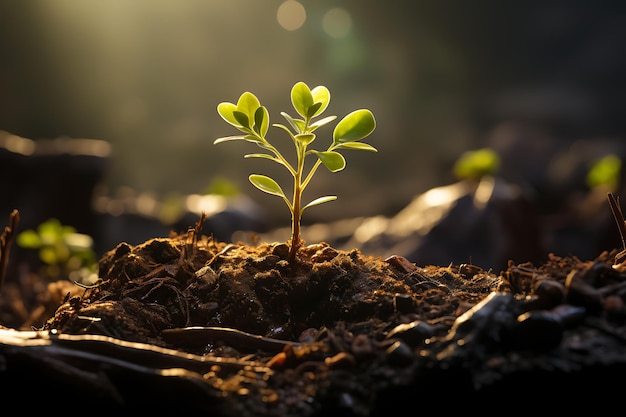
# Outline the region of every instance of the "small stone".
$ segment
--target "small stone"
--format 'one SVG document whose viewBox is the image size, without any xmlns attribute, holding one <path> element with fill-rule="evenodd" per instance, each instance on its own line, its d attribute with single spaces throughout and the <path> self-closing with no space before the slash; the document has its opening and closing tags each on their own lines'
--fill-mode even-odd
<svg viewBox="0 0 626 417">
<path fill-rule="evenodd" d="M 387 348 L 386 353 L 387 360 L 391 365 L 396 366 L 404 366 L 409 365 L 413 361 L 415 356 L 412 350 L 408 345 L 401 341 L 397 341 Z"/>
<path fill-rule="evenodd" d="M 386 336 L 387 339 L 397 338 L 406 343 L 412 347 L 416 347 L 422 345 L 425 340 L 431 337 L 435 334 L 435 327 L 421 320 L 417 320 L 412 322 L 401 324 L 393 328 Z"/>
<path fill-rule="evenodd" d="M 278 256 L 283 259 L 287 257 L 289 253 L 289 246 L 285 243 L 280 243 L 275 245 L 272 249 L 272 254 Z"/>
<path fill-rule="evenodd" d="M 415 309 L 415 305 L 413 299 L 410 295 L 406 294 L 400 294 L 396 293 L 393 298 L 394 308 L 395 311 L 402 314 L 407 314 L 413 312 Z"/>
</svg>

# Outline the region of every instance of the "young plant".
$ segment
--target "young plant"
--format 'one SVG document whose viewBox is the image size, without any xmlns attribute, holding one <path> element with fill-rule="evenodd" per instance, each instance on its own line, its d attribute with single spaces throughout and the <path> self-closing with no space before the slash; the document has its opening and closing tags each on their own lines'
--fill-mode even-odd
<svg viewBox="0 0 626 417">
<path fill-rule="evenodd" d="M 293 117 L 284 112 L 280 112 L 293 130 L 282 124 L 273 124 L 273 126 L 283 130 L 288 134 L 293 143 L 297 160 L 292 164 L 283 155 L 266 137 L 270 123 L 269 113 L 254 94 L 246 91 L 240 96 L 236 104 L 224 101 L 217 106 L 218 114 L 228 123 L 245 134 L 215 139 L 214 144 L 236 140 L 241 140 L 253 143 L 266 152 L 246 154 L 243 158 L 261 158 L 270 160 L 286 168 L 293 178 L 293 191 L 290 200 L 276 180 L 264 175 L 254 174 L 249 176 L 250 182 L 261 191 L 282 198 L 291 212 L 292 230 L 288 260 L 293 264 L 297 252 L 302 243 L 300 236 L 300 224 L 303 211 L 307 208 L 334 200 L 337 196 L 325 196 L 314 199 L 306 204 L 302 204 L 302 195 L 321 163 L 331 172 L 339 172 L 345 168 L 346 162 L 339 150 L 361 150 L 377 152 L 376 148 L 360 141 L 371 134 L 377 125 L 371 110 L 365 109 L 356 110 L 345 116 L 334 128 L 331 144 L 323 151 L 308 148 L 316 138 L 315 130 L 335 120 L 337 116 L 329 116 L 313 121 L 326 110 L 330 101 L 330 91 L 322 85 L 311 89 L 303 82 L 298 82 L 291 88 L 291 102 L 299 117 Z M 313 156 L 317 159 L 308 170 L 305 166 L 305 158 L 309 156 Z"/>
<path fill-rule="evenodd" d="M 79 284 L 92 284 L 97 278 L 97 256 L 93 248 L 93 240 L 89 235 L 78 233 L 73 226 L 62 225 L 58 219 L 52 218 L 38 225 L 37 229 L 28 229 L 18 234 L 16 238 L 17 246 L 27 249 L 37 250 L 41 262 L 45 265 L 42 271 L 44 275 L 51 279 L 69 278 Z"/>
<path fill-rule="evenodd" d="M 456 177 L 460 179 L 469 179 L 479 181 L 484 177 L 488 175 L 492 175 L 498 170 L 500 163 L 500 159 L 497 153 L 493 150 L 489 148 L 481 148 L 481 149 L 464 152 L 457 160 L 453 167 L 453 171 Z"/>
</svg>

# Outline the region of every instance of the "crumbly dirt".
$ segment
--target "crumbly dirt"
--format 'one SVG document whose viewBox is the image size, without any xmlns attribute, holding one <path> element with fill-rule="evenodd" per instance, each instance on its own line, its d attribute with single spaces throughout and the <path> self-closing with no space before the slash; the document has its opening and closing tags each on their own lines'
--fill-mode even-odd
<svg viewBox="0 0 626 417">
<path fill-rule="evenodd" d="M 31 329 L 0 327 L 0 379 L 4 398 L 37 398 L 29 407 L 85 407 L 79 410 L 182 411 L 192 415 L 249 416 L 382 416 L 408 409 L 462 412 L 485 409 L 501 399 L 535 408 L 548 398 L 562 410 L 577 408 L 601 389 L 605 400 L 612 389 L 622 389 L 615 377 L 622 376 L 626 362 L 626 273 L 622 264 L 613 265 L 617 251 L 601 253 L 594 261 L 550 255 L 544 265 L 510 263 L 506 271 L 486 271 L 473 265 L 419 266 L 398 255 L 385 259 L 353 251 L 340 251 L 323 242 L 301 247 L 296 264 L 287 262 L 288 246 L 284 243 L 225 243 L 200 234 L 197 229 L 184 234 L 151 239 L 137 246 L 121 243 L 104 255 L 99 262 L 99 282 L 87 289 L 70 282 L 50 284 L 48 288 L 63 297 L 42 325 Z M 471 402 L 458 400 L 470 394 Z"/>
</svg>

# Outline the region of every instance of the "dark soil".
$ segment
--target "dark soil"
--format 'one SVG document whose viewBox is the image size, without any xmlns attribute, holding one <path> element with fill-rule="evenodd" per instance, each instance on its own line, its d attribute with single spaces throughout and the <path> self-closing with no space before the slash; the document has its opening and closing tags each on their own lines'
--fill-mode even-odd
<svg viewBox="0 0 626 417">
<path fill-rule="evenodd" d="M 38 315 L 51 314 L 41 326 L 33 329 L 0 327 L 0 392 L 5 399 L 26 399 L 29 410 L 84 407 L 73 412 L 129 410 L 159 412 L 171 409 L 194 415 L 247 416 L 382 416 L 408 409 L 464 412 L 490 409 L 502 400 L 545 411 L 546 403 L 565 411 L 587 404 L 611 406 L 617 401 L 626 362 L 626 273 L 622 264 L 613 265 L 617 251 L 602 253 L 594 260 L 552 256 L 543 265 L 512 264 L 499 273 L 471 265 L 419 266 L 398 255 L 385 259 L 361 253 L 358 249 L 342 252 L 322 242 L 302 247 L 295 264 L 287 262 L 288 247 L 285 243 L 229 244 L 201 234 L 198 226 L 186 234 L 151 239 L 140 245 L 119 244 L 99 260 L 99 283 L 89 289 L 61 280 L 47 285 L 47 296 L 39 298 Z M 18 302 L 4 294 L 4 304 Z"/>
</svg>

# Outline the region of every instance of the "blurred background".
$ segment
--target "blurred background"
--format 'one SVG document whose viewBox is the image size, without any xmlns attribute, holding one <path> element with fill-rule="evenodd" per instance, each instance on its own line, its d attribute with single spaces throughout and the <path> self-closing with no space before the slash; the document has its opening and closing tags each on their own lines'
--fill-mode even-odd
<svg viewBox="0 0 626 417">
<path fill-rule="evenodd" d="M 518 185 L 530 202 L 529 217 L 515 220 L 520 228 L 540 228 L 536 251 L 592 256 L 608 239 L 590 235 L 603 228 L 577 217 L 565 226 L 567 239 L 541 228 L 570 221 L 571 208 L 591 192 L 584 178 L 594 161 L 609 154 L 624 157 L 626 77 L 626 3 L 618 1 L 543 1 L 451 0 L 447 1 L 301 0 L 196 0 L 18 1 L 0 0 L 0 131 L 4 132 L 1 200 L 7 216 L 12 208 L 21 209 L 24 227 L 33 227 L 52 215 L 94 237 L 100 253 L 125 240 L 134 243 L 193 225 L 194 217 L 180 215 L 181 200 L 188 202 L 183 211 L 194 212 L 189 199 L 221 211 L 220 201 L 200 197 L 216 192 L 242 195 L 232 216 L 206 229 L 226 240 L 235 229 L 266 231 L 289 225 L 289 212 L 281 199 L 256 191 L 246 180 L 250 173 L 263 173 L 287 180 L 274 165 L 262 160 L 244 160 L 242 155 L 258 150 L 246 143 L 212 144 L 215 138 L 236 133 L 215 111 L 221 101 L 235 102 L 243 91 L 252 91 L 268 109 L 273 122 L 282 123 L 280 111 L 292 113 L 289 91 L 297 81 L 329 87 L 332 99 L 327 113 L 342 117 L 358 107 L 373 110 L 378 129 L 366 140 L 380 151 L 346 153 L 347 169 L 335 175 L 321 169 L 306 192 L 308 199 L 333 193 L 339 200 L 307 210 L 302 222 L 309 225 L 359 217 L 394 217 L 417 196 L 433 188 L 456 182 L 452 166 L 464 151 L 489 147 L 501 156 L 499 177 Z M 405 253 L 422 262 L 470 261 L 466 251 L 451 251 L 440 258 Z M 611 225 L 608 245 L 620 243 L 604 194 L 600 213 Z M 333 129 L 319 130 L 315 148 L 326 147 Z M 123 222 L 120 217 L 131 204 L 139 215 Z M 290 146 L 278 129 L 271 137 Z M 69 150 L 69 143 L 81 139 L 81 149 Z"/>
</svg>

